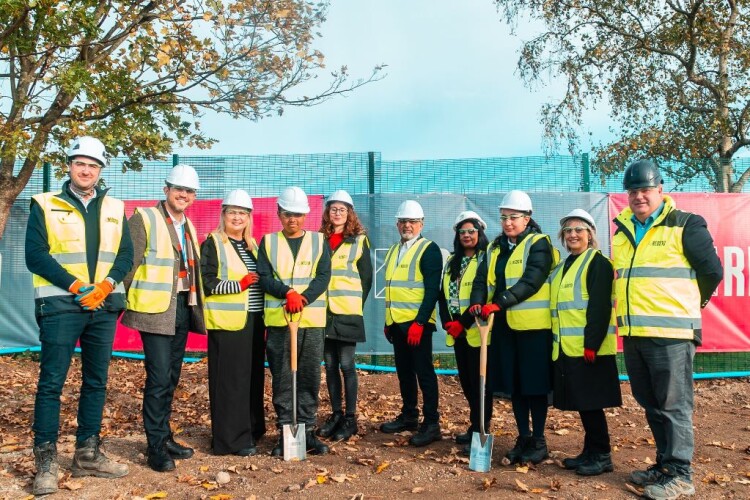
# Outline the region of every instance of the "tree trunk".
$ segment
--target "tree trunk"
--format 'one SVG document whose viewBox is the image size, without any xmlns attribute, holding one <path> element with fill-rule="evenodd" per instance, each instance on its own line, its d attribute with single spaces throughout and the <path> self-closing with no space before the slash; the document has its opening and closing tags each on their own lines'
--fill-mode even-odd
<svg viewBox="0 0 750 500">
<path fill-rule="evenodd" d="M 2 239 L 10 214 L 11 209 L 17 196 L 10 191 L 6 190 L 2 190 L 0 193 L 0 239 Z"/>
</svg>

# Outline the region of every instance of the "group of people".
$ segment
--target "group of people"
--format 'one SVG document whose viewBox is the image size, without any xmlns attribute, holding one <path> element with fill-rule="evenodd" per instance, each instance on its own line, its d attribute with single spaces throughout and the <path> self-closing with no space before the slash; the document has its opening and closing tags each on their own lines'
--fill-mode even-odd
<svg viewBox="0 0 750 500">
<path fill-rule="evenodd" d="M 336 191 L 327 198 L 319 231 L 304 230 L 310 208 L 306 194 L 298 186 L 285 189 L 277 199 L 277 215 L 283 229 L 256 242 L 252 235 L 252 198 L 241 189 L 230 191 L 223 200 L 218 226 L 200 246 L 197 231 L 185 214 L 201 186 L 195 169 L 177 164 L 165 178 L 164 199 L 152 207 L 140 208 L 127 220 L 124 203 L 109 196 L 97 183 L 109 159 L 100 140 L 86 136 L 76 139 L 68 153 L 69 178 L 58 193 L 37 194 L 32 199 L 25 246 L 27 265 L 32 274 L 42 349 L 34 416 L 35 496 L 57 491 L 60 397 L 76 344 L 80 342 L 82 378 L 72 475 L 115 478 L 125 476 L 129 467 L 106 457 L 100 450 L 100 434 L 108 371 L 117 320 L 141 333 L 146 377 L 142 400 L 148 466 L 157 472 L 175 470 L 175 460 L 191 458 L 193 449 L 175 440 L 170 425 L 172 399 L 179 380 L 188 332 L 208 333 L 208 377 L 213 453 L 252 456 L 266 430 L 263 396 L 266 359 L 272 376 L 272 399 L 280 435 L 271 455 L 282 456 L 284 445 L 281 427 L 296 418 L 305 425 L 307 453 L 324 454 L 330 450 L 322 439 L 345 440 L 357 433 L 357 374 L 354 364 L 356 343 L 366 340 L 362 309 L 372 287 L 373 271 L 368 238 L 347 191 Z M 413 432 L 409 443 L 420 447 L 441 439 L 438 382 L 433 363 L 432 338 L 439 318 L 455 354 L 460 383 L 470 410 L 470 427 L 455 438 L 468 454 L 472 434 L 490 426 L 493 395 L 510 398 L 517 428 L 516 445 L 506 452 L 504 463 L 541 462 L 549 455 L 544 433 L 549 402 L 559 409 L 579 412 L 585 435 L 582 452 L 562 464 L 582 475 L 595 475 L 614 470 L 604 409 L 622 404 L 617 371 L 615 327 L 619 328 L 634 398 L 643 406 L 656 443 L 655 465 L 630 476 L 649 498 L 664 499 L 692 494 L 692 359 L 701 339 L 701 313 L 723 276 L 704 218 L 679 210 L 663 191 L 661 175 L 653 162 L 642 160 L 627 166 L 624 183 L 630 205 L 616 217 L 611 261 L 599 251 L 594 218 L 581 208 L 562 217 L 557 236 L 569 254 L 564 261 L 534 218 L 531 199 L 524 191 L 509 191 L 499 205 L 501 233 L 491 242 L 486 235 L 487 223 L 474 211 L 461 212 L 455 220 L 453 250 L 445 264 L 439 246 L 422 235 L 426 215 L 418 201 L 404 200 L 395 215 L 400 240 L 390 247 L 385 258 L 385 338 L 392 344 L 403 407 L 396 418 L 379 426 L 382 433 Z M 477 323 L 495 317 L 489 344 L 485 413 L 480 415 L 480 338 Z M 318 428 L 320 361 L 324 359 L 331 412 Z M 296 409 L 293 405 L 290 349 L 297 349 Z M 289 321 L 299 321 L 297 346 L 290 346 Z M 423 401 L 421 421 L 418 403 L 420 389 Z"/>
</svg>

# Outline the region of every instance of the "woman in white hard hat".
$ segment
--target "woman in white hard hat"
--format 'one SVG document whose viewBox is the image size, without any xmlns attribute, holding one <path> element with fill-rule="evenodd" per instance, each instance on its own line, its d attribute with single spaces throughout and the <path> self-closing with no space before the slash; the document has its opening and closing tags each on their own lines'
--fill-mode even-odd
<svg viewBox="0 0 750 500">
<path fill-rule="evenodd" d="M 248 457 L 257 453 L 256 441 L 265 433 L 264 392 L 264 352 L 263 293 L 259 285 L 256 271 L 258 246 L 252 235 L 252 200 L 246 191 L 238 189 L 229 192 L 223 201 L 219 224 L 202 245 L 201 270 L 205 295 L 205 318 L 208 331 L 208 379 L 212 432 L 212 450 L 215 455 L 231 454 Z"/>
<path fill-rule="evenodd" d="M 352 197 L 345 190 L 337 190 L 327 199 L 319 231 L 324 235 L 331 249 L 332 274 L 328 289 L 327 320 L 324 353 L 327 386 L 333 412 L 318 430 L 319 436 L 337 441 L 346 440 L 358 433 L 356 415 L 358 380 L 354 359 L 356 343 L 366 341 L 363 317 L 363 306 L 372 285 L 372 266 L 369 243 L 362 225 L 355 211 Z M 346 409 L 344 414 L 342 406 L 342 374 Z"/>
<path fill-rule="evenodd" d="M 515 445 L 505 456 L 504 463 L 541 462 L 548 454 L 544 432 L 547 414 L 548 397 L 552 388 L 551 357 L 552 341 L 548 275 L 559 259 L 557 250 L 552 246 L 550 239 L 532 218 L 532 205 L 530 197 L 525 192 L 514 190 L 505 195 L 499 207 L 502 232 L 489 246 L 485 262 L 479 267 L 472 291 L 472 312 L 486 318 L 491 314 L 495 314 L 492 339 L 488 353 L 488 382 L 492 391 L 511 398 L 518 434 Z M 530 429 L 529 415 L 533 424 Z"/>
<path fill-rule="evenodd" d="M 616 334 L 612 292 L 614 276 L 613 265 L 598 249 L 595 224 L 592 215 L 581 209 L 575 209 L 560 220 L 559 238 L 570 254 L 551 274 L 550 306 L 552 313 L 554 380 L 553 404 L 557 409 L 579 412 L 585 433 L 583 451 L 576 457 L 563 459 L 564 468 L 575 470 L 579 475 L 590 476 L 613 471 L 609 434 L 604 408 L 621 406 L 622 402 L 616 362 Z"/>
<path fill-rule="evenodd" d="M 479 372 L 480 338 L 473 315 L 469 312 L 470 295 L 478 264 L 484 260 L 488 242 L 485 232 L 486 224 L 475 211 L 463 211 L 456 218 L 453 227 L 455 234 L 453 245 L 454 249 L 449 257 L 444 270 L 441 291 L 438 300 L 438 305 L 443 328 L 447 331 L 446 346 L 453 346 L 461 387 L 470 409 L 470 425 L 466 432 L 455 436 L 456 443 L 465 446 L 463 453 L 469 454 L 472 433 L 480 431 L 480 398 Z M 485 391 L 485 429 L 488 429 L 492 410 L 492 392 Z"/>
</svg>

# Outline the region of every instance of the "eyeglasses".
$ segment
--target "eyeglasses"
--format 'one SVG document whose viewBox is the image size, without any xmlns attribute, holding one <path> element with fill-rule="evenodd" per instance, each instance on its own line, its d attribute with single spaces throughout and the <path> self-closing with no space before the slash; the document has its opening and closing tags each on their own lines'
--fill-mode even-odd
<svg viewBox="0 0 750 500">
<path fill-rule="evenodd" d="M 576 234 L 580 234 L 588 230 L 588 228 L 584 226 L 577 226 L 573 227 L 564 227 L 562 228 L 562 232 L 567 235 L 574 231 L 575 231 Z"/>
<path fill-rule="evenodd" d="M 225 213 L 226 214 L 230 216 L 240 216 L 242 217 L 247 216 L 251 213 L 249 211 L 239 210 L 231 209 L 233 210 L 226 210 Z"/>
<path fill-rule="evenodd" d="M 422 221 L 422 219 L 398 219 L 398 224 L 404 225 L 405 224 L 414 224 L 421 223 Z"/>
<path fill-rule="evenodd" d="M 523 218 L 528 216 L 521 214 L 511 214 L 509 215 L 500 215 L 500 219 L 503 223 L 509 220 L 514 223 L 517 219 Z"/>
<path fill-rule="evenodd" d="M 347 214 L 348 210 L 348 209 L 344 207 L 340 208 L 337 208 L 333 207 L 335 208 L 330 208 L 329 211 L 332 214 Z"/>
<path fill-rule="evenodd" d="M 73 167 L 81 169 L 85 168 L 89 168 L 97 170 L 101 168 L 101 166 L 99 163 L 91 162 L 86 162 L 78 160 L 74 160 L 70 163 Z"/>
<path fill-rule="evenodd" d="M 460 235 L 469 234 L 467 235 L 472 235 L 477 232 L 478 232 L 478 230 L 474 228 L 470 228 L 468 229 L 458 229 L 457 232 Z"/>
<path fill-rule="evenodd" d="M 284 218 L 288 219 L 295 218 L 300 218 L 305 217 L 306 214 L 300 213 L 289 212 L 285 211 L 281 211 L 280 215 Z"/>
</svg>

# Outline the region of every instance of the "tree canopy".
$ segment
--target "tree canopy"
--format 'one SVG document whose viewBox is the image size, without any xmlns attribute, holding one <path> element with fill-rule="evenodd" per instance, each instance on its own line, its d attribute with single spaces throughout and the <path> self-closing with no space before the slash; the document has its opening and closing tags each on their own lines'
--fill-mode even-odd
<svg viewBox="0 0 750 500">
<path fill-rule="evenodd" d="M 207 149 L 214 141 L 201 130 L 199 119 L 206 111 L 222 113 L 232 117 L 253 120 L 282 113 L 286 106 L 311 106 L 382 77 L 381 66 L 376 66 L 367 78 L 351 79 L 345 66 L 331 72 L 310 95 L 303 95 L 299 85 L 319 77 L 325 67 L 323 55 L 312 46 L 325 19 L 327 3 L 292 0 L 4 0 L 0 15 L 0 238 L 4 231 L 10 207 L 30 179 L 34 169 L 46 160 L 64 166 L 64 150 L 73 138 L 83 134 L 94 135 L 105 143 L 110 154 L 127 156 L 123 169 L 140 169 L 144 160 L 163 157 L 178 143 Z"/>
<path fill-rule="evenodd" d="M 554 0 L 494 0 L 502 18 L 514 28 L 521 22 L 534 21 L 543 25 L 541 32 L 523 44 L 518 64 L 519 73 L 527 83 L 538 82 L 549 77 L 562 76 L 567 84 L 562 98 L 545 104 L 541 111 L 548 146 L 555 149 L 564 141 L 572 151 L 577 148 L 583 111 L 605 101 L 610 107 L 616 141 L 595 148 L 593 165 L 605 175 L 623 169 L 630 160 L 645 157 L 654 158 L 678 184 L 702 175 L 718 192 L 740 192 L 750 176 L 750 170 L 735 172 L 733 156 L 750 143 L 750 2 L 743 0 Z"/>
</svg>

